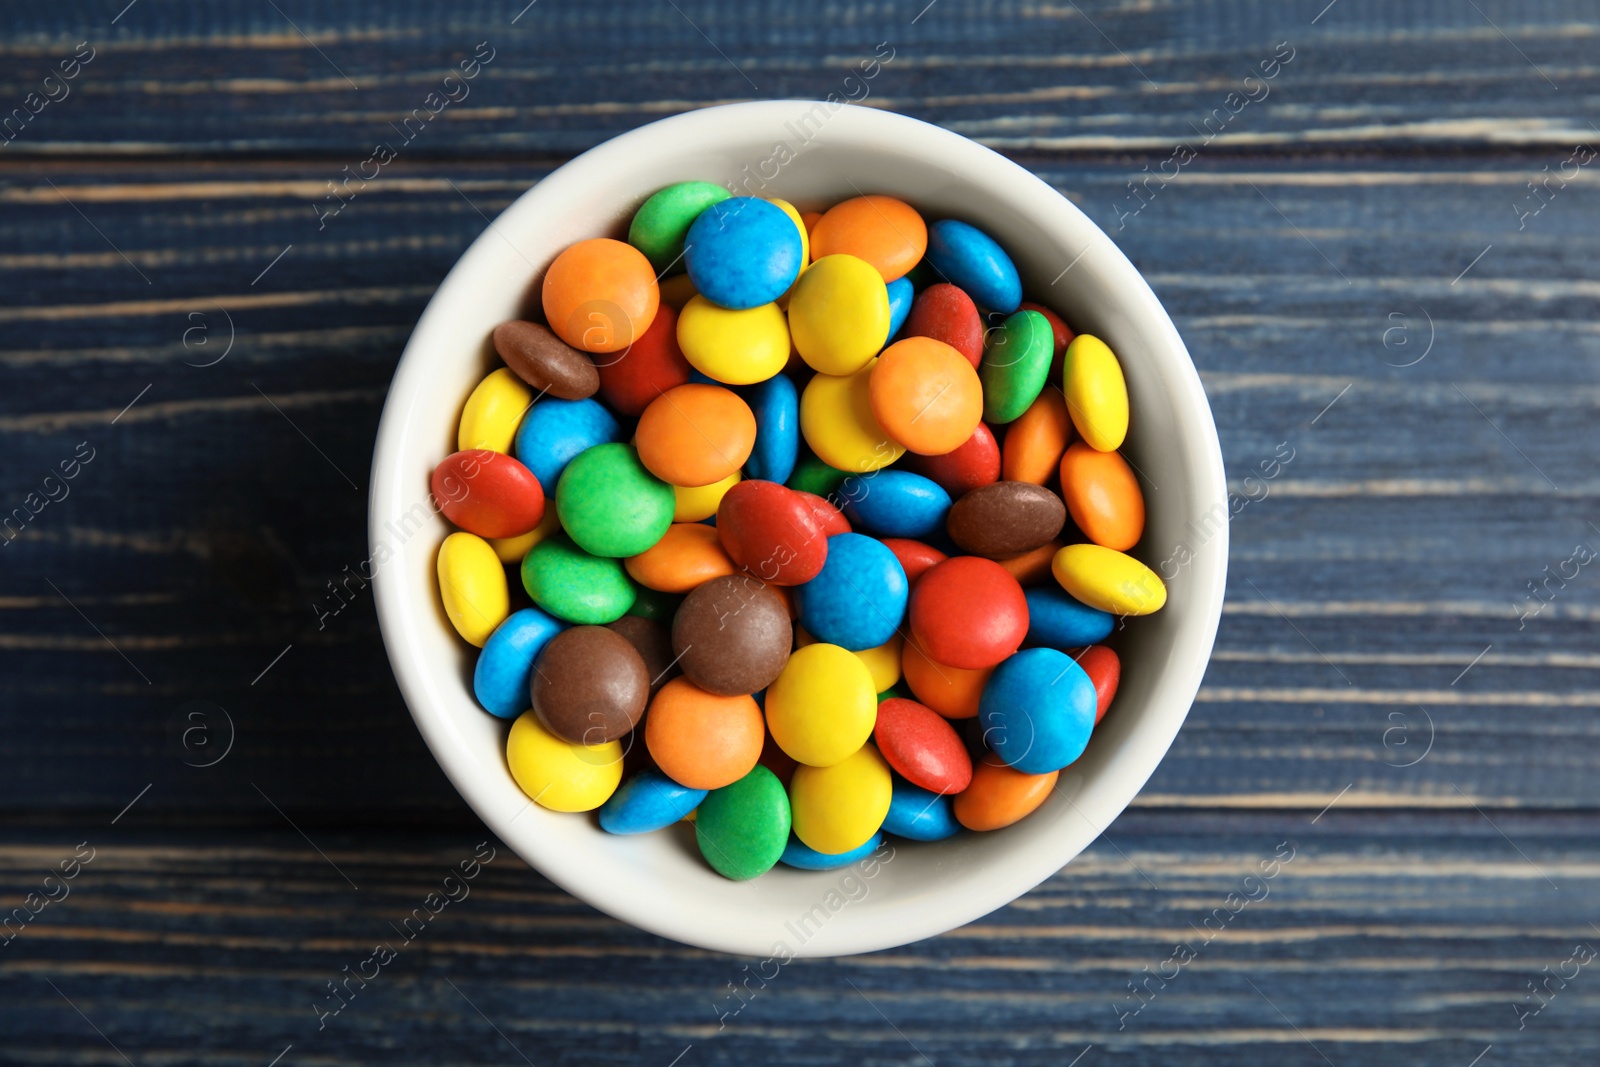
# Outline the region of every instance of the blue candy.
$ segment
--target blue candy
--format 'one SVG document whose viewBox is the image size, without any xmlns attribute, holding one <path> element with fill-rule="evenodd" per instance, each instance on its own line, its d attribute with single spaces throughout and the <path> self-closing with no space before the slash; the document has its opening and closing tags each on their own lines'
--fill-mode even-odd
<svg viewBox="0 0 1600 1067">
<path fill-rule="evenodd" d="M 951 219 L 934 222 L 929 228 L 926 259 L 942 278 L 964 290 L 980 308 L 1009 315 L 1018 309 L 1022 296 L 1021 281 L 1015 265 L 997 242 L 970 224 Z"/>
<path fill-rule="evenodd" d="M 545 396 L 535 402 L 523 419 L 517 432 L 514 446 L 516 458 L 533 472 L 548 497 L 553 498 L 560 475 L 569 461 L 585 450 L 596 445 L 625 440 L 621 426 L 608 410 L 595 399 L 567 400 Z"/>
<path fill-rule="evenodd" d="M 500 718 L 515 718 L 530 707 L 530 679 L 536 657 L 555 635 L 567 628 L 567 624 L 537 608 L 529 607 L 513 613 L 492 632 L 479 654 L 474 672 L 473 685 L 476 698 L 487 711 Z"/>
<path fill-rule="evenodd" d="M 1072 764 L 1084 751 L 1094 725 L 1097 706 L 1096 692 L 1085 671 L 1069 655 L 1053 649 L 1036 648 L 1020 651 L 1001 663 L 986 682 L 979 703 L 979 722 L 985 743 L 1008 765 L 1026 774 L 1046 774 Z"/>
<path fill-rule="evenodd" d="M 897 631 L 907 608 L 909 586 L 905 573 L 892 551 L 875 538 L 853 533 L 840 533 L 828 539 L 826 562 L 815 578 L 794 588 L 801 624 L 820 642 L 836 644 L 853 652 L 884 645 Z"/>
<path fill-rule="evenodd" d="M 915 295 L 913 284 L 909 277 L 902 277 L 887 284 L 890 310 L 890 324 L 888 336 L 894 338 L 909 315 Z"/>
<path fill-rule="evenodd" d="M 748 309 L 776 301 L 795 281 L 801 268 L 802 246 L 798 228 L 784 211 L 768 201 L 750 197 L 735 197 L 707 207 L 696 219 L 686 234 L 684 261 L 695 290 L 715 304 L 731 309 Z"/>
<path fill-rule="evenodd" d="M 599 810 L 599 821 L 603 830 L 613 834 L 634 834 L 650 832 L 679 822 L 706 797 L 708 791 L 681 786 L 658 770 L 649 769 L 641 771 L 619 787 Z"/>
<path fill-rule="evenodd" d="M 895 774 L 893 781 L 890 807 L 882 828 L 883 832 L 916 841 L 935 841 L 945 839 L 959 832 L 961 827 L 954 815 L 952 798 L 918 787 Z"/>
<path fill-rule="evenodd" d="M 844 501 L 842 510 L 851 523 L 881 536 L 908 538 L 920 538 L 943 530 L 946 517 L 952 503 L 948 492 L 932 480 L 912 472 L 899 470 L 880 470 L 864 476 L 852 475 L 841 484 L 838 495 Z"/>
<path fill-rule="evenodd" d="M 796 464 L 799 446 L 799 411 L 798 392 L 793 382 L 787 375 L 779 374 L 770 379 L 741 391 L 755 417 L 757 433 L 752 452 L 745 464 L 745 474 L 748 478 L 766 480 L 782 484 L 788 480 Z"/>
<path fill-rule="evenodd" d="M 1115 621 L 1112 615 L 1081 603 L 1059 588 L 1052 585 L 1029 588 L 1025 592 L 1029 615 L 1029 627 L 1025 640 L 1026 644 L 1065 651 L 1099 643 L 1111 634 Z"/>
<path fill-rule="evenodd" d="M 822 854 L 805 845 L 792 835 L 780 858 L 780 863 L 803 870 L 820 871 L 831 870 L 849 866 L 876 851 L 882 844 L 882 833 L 875 833 L 867 842 L 848 852 L 837 854 Z"/>
</svg>

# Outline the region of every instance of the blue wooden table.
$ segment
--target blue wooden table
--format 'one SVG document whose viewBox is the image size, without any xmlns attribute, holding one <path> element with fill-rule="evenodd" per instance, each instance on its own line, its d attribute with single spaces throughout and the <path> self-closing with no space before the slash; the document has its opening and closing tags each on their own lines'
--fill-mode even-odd
<svg viewBox="0 0 1600 1067">
<path fill-rule="evenodd" d="M 1600 1000 L 1600 751 L 1600 514 L 1597 483 L 1600 21 L 1586 1 L 1237 0 L 843 3 L 519 0 L 4 3 L 0 111 L 0 592 L 0 904 L 0 1061 L 73 1064 L 620 1063 L 690 1067 L 748 1063 L 1476 1065 L 1596 1062 Z M 569 156 L 645 121 L 710 102 L 835 93 L 938 123 L 1013 155 L 1108 230 L 1148 277 L 1187 340 L 1211 396 L 1236 492 L 1229 597 L 1213 663 L 1184 731 L 1138 801 L 1085 855 L 1013 905 L 940 939 L 855 959 L 795 962 L 760 980 L 741 961 L 649 937 L 574 902 L 489 839 L 427 754 L 394 688 L 367 594 L 319 621 L 329 586 L 365 557 L 365 488 L 377 414 L 400 348 L 438 280 L 495 213 Z M 328 993 L 460 860 L 492 855 L 474 885 L 334 1015 Z M 479 70 L 436 115 L 424 102 L 474 56 Z M 396 158 L 365 184 L 374 144 L 407 136 Z M 1245 479 L 1283 446 L 1295 457 L 1268 483 Z M 876 78 L 846 81 L 876 55 Z"/>
</svg>

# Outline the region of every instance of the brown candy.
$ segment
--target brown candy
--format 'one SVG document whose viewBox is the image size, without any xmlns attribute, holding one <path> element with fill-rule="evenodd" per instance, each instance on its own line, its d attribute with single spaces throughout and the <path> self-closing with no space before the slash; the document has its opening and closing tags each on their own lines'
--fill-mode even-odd
<svg viewBox="0 0 1600 1067">
<path fill-rule="evenodd" d="M 703 690 L 723 696 L 755 693 L 775 680 L 788 660 L 794 632 L 783 598 L 757 579 L 747 575 L 730 575 L 711 579 L 689 593 L 675 615 L 672 630 L 672 646 L 684 675 Z"/>
<path fill-rule="evenodd" d="M 970 554 L 998 560 L 1017 556 L 1050 542 L 1063 528 L 1067 515 L 1065 505 L 1057 495 L 1043 486 L 1020 481 L 1000 481 L 976 488 L 962 495 L 949 510 L 946 528 L 952 540 L 962 549 Z"/>
<path fill-rule="evenodd" d="M 569 628 L 550 640 L 536 659 L 530 686 L 531 705 L 541 723 L 555 736 L 574 743 L 596 745 L 623 737 L 642 719 L 648 701 L 650 676 L 644 661 L 628 638 L 603 626 L 586 625 Z"/>
<path fill-rule="evenodd" d="M 513 320 L 501 324 L 493 330 L 493 344 L 499 356 L 514 373 L 541 394 L 572 400 L 590 397 L 599 390 L 599 374 L 589 356 L 565 343 L 545 326 L 527 321 Z"/>
<path fill-rule="evenodd" d="M 625 637 L 639 653 L 649 674 L 651 697 L 666 682 L 679 673 L 674 657 L 670 633 L 664 625 L 653 620 L 633 615 L 625 615 L 606 626 L 611 630 Z"/>
</svg>

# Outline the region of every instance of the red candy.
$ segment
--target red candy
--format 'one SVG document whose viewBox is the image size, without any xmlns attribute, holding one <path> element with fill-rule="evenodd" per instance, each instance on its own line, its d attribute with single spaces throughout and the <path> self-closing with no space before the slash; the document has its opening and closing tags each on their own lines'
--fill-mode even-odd
<svg viewBox="0 0 1600 1067">
<path fill-rule="evenodd" d="M 1059 384 L 1062 379 L 1064 355 L 1066 348 L 1076 335 L 1055 312 L 1039 304 L 1025 301 L 1020 305 L 1019 310 L 1033 310 L 1044 316 L 1052 329 L 1053 339 L 1053 354 L 1051 368 L 1047 381 Z"/>
<path fill-rule="evenodd" d="M 957 556 L 938 564 L 926 571 L 910 593 L 909 616 L 912 632 L 926 654 L 934 661 L 967 670 L 994 667 L 1017 650 L 1027 633 L 1029 613 L 1022 587 L 1003 567 L 991 560 L 973 556 Z"/>
<path fill-rule="evenodd" d="M 815 577 L 821 571 L 827 555 L 827 538 L 813 514 L 814 504 L 803 497 L 807 496 L 771 481 L 747 480 L 730 487 L 718 506 L 715 530 L 732 561 L 768 583 L 781 586 L 798 585 Z"/>
<path fill-rule="evenodd" d="M 624 352 L 594 355 L 594 360 L 599 373 L 599 397 L 611 408 L 624 415 L 637 416 L 661 393 L 690 381 L 691 368 L 679 347 L 676 335 L 677 313 L 668 305 L 662 304 L 647 330 Z"/>
<path fill-rule="evenodd" d="M 896 557 L 905 572 L 910 586 L 915 586 L 922 574 L 936 564 L 945 561 L 949 556 L 939 550 L 916 540 L 901 538 L 883 538 L 882 542 Z"/>
<path fill-rule="evenodd" d="M 964 291 L 949 283 L 937 283 L 917 295 L 899 337 L 921 336 L 940 340 L 961 352 L 975 368 L 979 366 L 983 353 L 984 329 L 982 320 L 973 301 Z"/>
<path fill-rule="evenodd" d="M 431 478 L 431 491 L 440 510 L 449 521 L 464 530 L 483 538 L 509 538 L 528 533 L 543 519 L 545 508 L 545 495 L 535 475 L 519 461 L 503 453 L 477 449 L 456 452 L 445 458 L 435 469 Z"/>
<path fill-rule="evenodd" d="M 891 768 L 912 784 L 939 794 L 955 794 L 965 789 L 971 780 L 973 771 L 971 759 L 961 738 L 947 720 L 922 704 L 904 698 L 892 698 L 879 703 L 873 736 L 880 753 Z"/>
<path fill-rule="evenodd" d="M 826 537 L 852 532 L 852 526 L 840 510 L 827 500 L 819 495 L 800 490 L 795 490 L 796 494 L 802 498 L 809 507 L 811 516 Z"/>
<path fill-rule="evenodd" d="M 905 458 L 909 468 L 937 483 L 955 498 L 973 489 L 998 481 L 1000 477 L 1002 457 L 1000 446 L 991 429 L 981 421 L 968 441 L 950 453 L 938 456 L 918 456 L 908 453 Z"/>
<path fill-rule="evenodd" d="M 1120 659 L 1115 651 L 1103 645 L 1095 645 L 1081 651 L 1075 657 L 1080 667 L 1085 671 L 1094 687 L 1097 696 L 1096 725 L 1104 717 L 1117 691 L 1121 670 Z"/>
</svg>

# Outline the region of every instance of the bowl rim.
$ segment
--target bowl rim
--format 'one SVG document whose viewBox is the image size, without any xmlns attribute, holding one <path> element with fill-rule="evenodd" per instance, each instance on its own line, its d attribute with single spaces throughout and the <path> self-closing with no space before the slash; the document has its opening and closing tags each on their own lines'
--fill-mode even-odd
<svg viewBox="0 0 1600 1067">
<path fill-rule="evenodd" d="M 438 402 L 424 387 L 432 340 L 460 318 L 450 307 L 496 266 L 495 251 L 508 242 L 498 223 L 539 203 L 572 197 L 595 168 L 636 167 L 660 139 L 697 144 L 696 138 L 726 139 L 728 129 L 792 119 L 800 112 L 828 106 L 827 135 L 868 140 L 897 139 L 929 158 L 954 155 L 1034 210 L 1047 212 L 1084 243 L 1078 258 L 1113 276 L 1130 306 L 1158 335 L 1163 385 L 1176 409 L 1189 415 L 1188 444 L 1200 448 L 1192 494 L 1199 505 L 1227 505 L 1226 478 L 1215 424 L 1198 372 L 1175 326 L 1144 278 L 1105 232 L 1056 190 L 1018 163 L 952 131 L 882 109 L 821 101 L 790 99 L 718 105 L 682 113 L 630 130 L 576 156 L 521 193 L 467 248 L 431 296 L 396 366 L 376 434 L 369 491 L 369 548 L 377 555 L 380 523 L 408 506 L 407 476 L 398 460 L 417 405 Z M 1140 722 L 1139 743 L 1117 754 L 1117 783 L 1101 789 L 1087 814 L 1068 798 L 1093 833 L 1062 833 L 1058 847 L 1035 849 L 1007 864 L 1006 874 L 938 907 L 916 906 L 868 925 L 852 924 L 793 952 L 794 956 L 836 956 L 893 947 L 952 930 L 1003 906 L 1038 885 L 1080 853 L 1130 804 L 1167 753 L 1195 698 L 1210 658 L 1224 598 L 1229 529 L 1226 522 L 1201 543 L 1186 566 L 1195 604 L 1189 621 L 1174 638 L 1174 651 L 1159 683 L 1163 710 L 1153 723 Z M 517 819 L 492 802 L 478 762 L 440 710 L 440 672 L 424 666 L 418 627 L 437 625 L 434 613 L 410 611 L 398 567 L 376 567 L 372 582 L 381 635 L 399 688 L 425 743 L 457 791 L 490 830 L 542 875 L 587 904 L 639 928 L 687 944 L 736 954 L 765 955 L 771 936 L 721 928 L 714 914 L 689 922 L 680 914 L 665 918 L 645 895 L 611 883 L 510 825 Z"/>
</svg>

